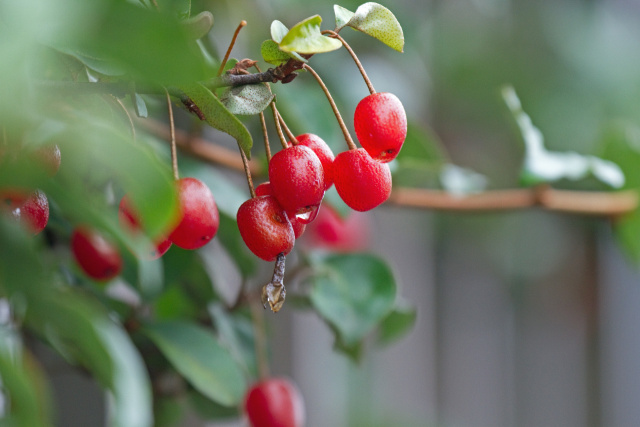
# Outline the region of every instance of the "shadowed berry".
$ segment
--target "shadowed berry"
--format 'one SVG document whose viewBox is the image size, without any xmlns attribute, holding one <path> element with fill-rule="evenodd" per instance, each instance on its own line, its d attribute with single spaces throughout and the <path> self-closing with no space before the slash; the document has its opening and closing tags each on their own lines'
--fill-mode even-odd
<svg viewBox="0 0 640 427">
<path fill-rule="evenodd" d="M 188 177 L 179 179 L 177 182 L 180 210 L 180 221 L 175 229 L 170 233 L 169 238 L 176 245 L 184 249 L 196 249 L 201 247 L 208 243 L 216 234 L 219 226 L 219 214 L 215 200 L 213 195 L 207 186 L 198 179 Z"/>
<path fill-rule="evenodd" d="M 122 268 L 122 259 L 117 247 L 97 231 L 84 226 L 80 226 L 75 229 L 71 236 L 71 250 L 75 259 L 84 272 L 90 277 L 97 280 L 108 280 L 118 275 Z"/>
<path fill-rule="evenodd" d="M 287 379 L 279 378 L 269 378 L 255 384 L 249 389 L 245 397 L 244 408 L 246 414 L 249 420 L 251 427 L 302 427 L 304 424 L 305 412 L 303 399 L 297 387 Z"/>
</svg>

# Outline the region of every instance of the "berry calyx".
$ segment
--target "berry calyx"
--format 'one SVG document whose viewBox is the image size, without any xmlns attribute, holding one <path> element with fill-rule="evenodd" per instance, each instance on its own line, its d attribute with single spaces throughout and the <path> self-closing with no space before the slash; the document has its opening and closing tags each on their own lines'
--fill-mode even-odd
<svg viewBox="0 0 640 427">
<path fill-rule="evenodd" d="M 249 199 L 241 205 L 237 213 L 237 222 L 242 239 L 250 250 L 257 256 L 266 261 L 274 261 L 278 254 L 282 253 L 286 255 L 292 250 L 295 240 L 294 230 L 285 212 L 274 196 L 266 195 Z"/>
<path fill-rule="evenodd" d="M 184 249 L 196 249 L 201 247 L 208 243 L 216 235 L 219 225 L 219 214 L 214 197 L 209 188 L 201 181 L 195 178 L 187 177 L 176 181 L 178 192 L 180 211 L 180 220 L 177 226 L 169 235 L 169 240 L 178 246 Z"/>
<path fill-rule="evenodd" d="M 269 378 L 253 385 L 248 391 L 245 397 L 244 408 L 246 414 L 252 427 L 303 427 L 305 415 L 304 403 L 301 394 L 295 385 L 287 379 L 279 378 Z"/>
<path fill-rule="evenodd" d="M 333 184 L 333 162 L 335 157 L 332 151 L 325 141 L 315 134 L 306 133 L 296 137 L 298 144 L 310 148 L 317 156 L 321 162 L 324 174 L 325 191 L 329 189 Z M 292 142 L 288 141 L 289 146 L 292 146 Z"/>
<path fill-rule="evenodd" d="M 269 163 L 269 178 L 274 196 L 285 211 L 291 216 L 303 215 L 317 210 L 324 196 L 325 185 L 323 167 L 317 155 L 309 147 L 297 145 L 282 150 L 275 154 Z M 305 218 L 300 219 L 305 223 L 310 222 Z"/>
<path fill-rule="evenodd" d="M 391 193 L 392 181 L 390 170 L 386 163 L 381 163 L 373 159 L 363 148 L 350 150 L 340 153 L 334 161 L 334 177 L 336 189 L 341 198 L 348 206 L 357 211 L 369 211 L 388 199 Z"/>
<path fill-rule="evenodd" d="M 305 240 L 309 245 L 315 248 L 325 248 L 333 251 L 346 252 L 352 252 L 366 249 L 368 245 L 370 236 L 370 227 L 368 215 L 364 213 L 351 211 L 349 215 L 342 218 L 332 206 L 325 204 L 320 211 L 314 221 L 307 228 Z"/>
<path fill-rule="evenodd" d="M 76 261 L 85 273 L 90 277 L 96 280 L 108 280 L 118 275 L 121 271 L 123 262 L 117 247 L 96 230 L 83 226 L 79 226 L 73 232 L 71 236 L 71 251 Z"/>
<path fill-rule="evenodd" d="M 43 192 L 39 190 L 29 192 L 21 189 L 11 188 L 0 189 L 0 211 L 4 211 L 10 214 L 13 218 L 22 223 L 35 235 L 39 233 L 44 229 L 48 222 L 49 214 L 49 206 L 47 198 Z"/>
<path fill-rule="evenodd" d="M 295 239 L 298 239 L 304 232 L 307 224 L 300 221 L 297 216 L 293 216 L 287 215 L 290 222 L 294 231 Z M 256 196 L 261 196 L 268 195 L 273 196 L 273 193 L 271 185 L 269 181 L 262 183 L 255 188 L 255 192 Z"/>
<path fill-rule="evenodd" d="M 139 216 L 130 202 L 129 197 L 125 195 L 120 202 L 118 216 L 121 227 L 133 234 L 142 233 L 143 231 L 143 227 L 140 222 Z M 162 237 L 155 240 L 153 248 L 149 254 L 149 259 L 157 259 L 166 253 L 172 244 L 171 240 L 167 237 Z"/>
<path fill-rule="evenodd" d="M 389 162 L 397 156 L 405 140 L 407 132 L 407 122 L 405 110 L 399 99 L 393 94 L 386 92 L 378 92 L 363 98 L 356 107 L 354 117 L 354 126 L 357 138 L 364 149 L 376 160 L 382 162 Z"/>
</svg>

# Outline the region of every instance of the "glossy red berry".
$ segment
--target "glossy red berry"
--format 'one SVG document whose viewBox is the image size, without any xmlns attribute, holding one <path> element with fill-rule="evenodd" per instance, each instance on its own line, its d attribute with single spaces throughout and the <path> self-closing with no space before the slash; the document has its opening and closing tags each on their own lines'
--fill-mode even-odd
<svg viewBox="0 0 640 427">
<path fill-rule="evenodd" d="M 332 151 L 325 141 L 315 134 L 306 133 L 296 137 L 298 144 L 310 148 L 318 157 L 322 165 L 324 174 L 325 191 L 329 189 L 333 184 L 333 162 L 335 157 Z M 289 146 L 292 146 L 291 141 L 288 141 Z"/>
<path fill-rule="evenodd" d="M 122 268 L 122 259 L 117 247 L 110 241 L 97 231 L 87 227 L 79 226 L 73 232 L 71 238 L 71 250 L 75 259 L 84 272 L 90 277 L 97 280 L 107 280 L 113 278 L 119 274 Z"/>
<path fill-rule="evenodd" d="M 291 224 L 295 235 L 295 239 L 298 239 L 304 232 L 307 224 L 302 222 L 295 216 L 287 215 L 289 220 Z M 271 185 L 269 181 L 262 183 L 255 188 L 255 192 L 256 196 L 261 196 L 268 195 L 273 196 L 273 193 Z"/>
<path fill-rule="evenodd" d="M 407 132 L 407 122 L 405 110 L 399 99 L 393 94 L 386 92 L 380 92 L 367 96 L 360 101 L 356 108 L 354 116 L 354 126 L 357 137 L 363 148 L 376 160 L 383 162 L 389 162 L 397 156 L 405 140 Z"/>
<path fill-rule="evenodd" d="M 216 234 L 219 226 L 219 214 L 214 197 L 209 188 L 202 182 L 195 178 L 188 177 L 179 179 L 177 182 L 180 210 L 180 221 L 175 229 L 170 233 L 169 238 L 176 245 L 184 249 L 196 249 L 201 247 L 208 243 Z"/>
<path fill-rule="evenodd" d="M 246 200 L 240 207 L 237 213 L 237 222 L 240 233 L 247 247 L 258 257 L 266 261 L 274 261 L 279 253 L 288 254 L 294 246 L 295 236 L 292 226 L 285 212 L 273 196 L 265 195 Z"/>
<path fill-rule="evenodd" d="M 376 207 L 388 199 L 391 193 L 392 181 L 390 170 L 387 164 L 376 161 L 362 148 L 350 150 L 340 153 L 334 161 L 334 176 L 336 189 L 341 198 L 348 206 L 357 211 L 367 211 Z"/>
<path fill-rule="evenodd" d="M 299 145 L 284 149 L 275 154 L 269 163 L 269 178 L 274 196 L 285 211 L 291 216 L 298 216 L 304 223 L 309 221 L 301 216 L 316 211 L 324 196 L 324 174 L 322 164 L 316 154 L 309 147 Z"/>
<path fill-rule="evenodd" d="M 370 226 L 368 214 L 364 213 L 351 211 L 349 215 L 345 217 L 341 217 L 330 205 L 324 204 L 320 210 L 316 218 L 307 228 L 305 240 L 310 246 L 317 248 L 323 248 L 335 251 L 344 252 L 352 252 L 367 249 L 370 238 Z"/>
<path fill-rule="evenodd" d="M 136 212 L 127 195 L 120 200 L 118 216 L 121 227 L 133 234 L 142 233 L 144 228 L 141 224 L 138 213 Z M 153 249 L 149 252 L 149 259 L 157 259 L 166 253 L 172 244 L 168 237 L 165 236 L 155 240 Z"/>
<path fill-rule="evenodd" d="M 34 234 L 38 234 L 44 229 L 48 222 L 49 214 L 49 206 L 47 198 L 43 192 L 39 190 L 29 192 L 21 189 L 9 188 L 0 189 L 0 210 L 9 213 L 13 218 L 26 225 L 29 230 Z"/>
<path fill-rule="evenodd" d="M 249 420 L 251 427 L 302 427 L 304 424 L 305 412 L 303 399 L 297 387 L 291 382 L 282 378 L 269 378 L 253 385 L 248 391 L 245 398 L 244 407 L 245 412 Z"/>
</svg>

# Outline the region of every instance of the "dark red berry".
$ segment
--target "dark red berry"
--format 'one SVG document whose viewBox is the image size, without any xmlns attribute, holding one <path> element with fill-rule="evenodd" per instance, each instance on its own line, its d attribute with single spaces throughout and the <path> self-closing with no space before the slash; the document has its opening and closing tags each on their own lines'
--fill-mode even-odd
<svg viewBox="0 0 640 427">
<path fill-rule="evenodd" d="M 302 427 L 304 424 L 305 412 L 303 399 L 300 392 L 294 384 L 286 379 L 278 378 L 269 378 L 253 385 L 248 391 L 245 398 L 244 407 L 245 412 L 249 420 L 251 427 Z"/>
<path fill-rule="evenodd" d="M 84 272 L 90 277 L 97 280 L 107 280 L 113 278 L 119 274 L 122 268 L 122 259 L 117 247 L 110 241 L 97 231 L 84 226 L 79 226 L 73 232 L 71 238 L 71 250 L 75 259 Z"/>
<path fill-rule="evenodd" d="M 285 211 L 291 216 L 303 215 L 315 211 L 322 201 L 324 194 L 324 174 L 321 162 L 316 154 L 309 148 L 305 146 L 298 145 L 284 149 L 275 154 L 269 163 L 269 178 L 274 196 Z M 307 221 L 301 217 L 303 223 Z"/>
<path fill-rule="evenodd" d="M 176 245 L 184 249 L 196 249 L 201 247 L 208 243 L 216 234 L 219 226 L 219 214 L 215 200 L 209 188 L 197 178 L 181 178 L 177 182 L 180 210 L 180 221 L 175 229 L 170 233 L 169 238 Z"/>
<path fill-rule="evenodd" d="M 132 205 L 128 197 L 126 195 L 120 200 L 118 216 L 121 227 L 133 234 L 142 233 L 144 228 L 140 223 L 139 216 Z M 166 253 L 172 244 L 168 237 L 164 236 L 155 240 L 153 249 L 149 252 L 149 259 L 157 259 Z"/>
<path fill-rule="evenodd" d="M 265 195 L 246 200 L 240 207 L 237 213 L 238 228 L 243 239 L 248 248 L 257 256 L 266 261 L 274 261 L 279 253 L 288 254 L 293 248 L 295 240 L 295 233 L 285 212 L 273 196 Z"/>
<path fill-rule="evenodd" d="M 368 247 L 370 235 L 370 227 L 368 214 L 352 211 L 347 217 L 341 217 L 330 205 L 324 204 L 320 210 L 316 218 L 307 228 L 305 235 L 306 242 L 312 247 L 329 249 L 330 250 L 344 252 L 352 252 L 365 249 Z"/>
<path fill-rule="evenodd" d="M 311 149 L 318 157 L 323 167 L 325 187 L 325 191 L 329 189 L 333 184 L 333 163 L 335 156 L 330 148 L 323 139 L 316 135 L 307 133 L 297 136 L 298 145 L 302 145 Z M 291 140 L 287 144 L 292 145 Z"/>
<path fill-rule="evenodd" d="M 334 161 L 334 177 L 336 190 L 344 202 L 353 209 L 359 211 L 367 211 L 376 207 L 388 199 L 391 192 L 392 182 L 390 170 L 387 164 L 376 161 L 362 148 L 350 150 L 340 153 Z"/>
<path fill-rule="evenodd" d="M 405 140 L 407 132 L 407 123 L 406 114 L 402 104 L 396 96 L 387 92 L 383 92 L 370 95 L 362 99 L 356 107 L 354 117 L 354 126 L 357 137 L 363 148 L 376 160 L 383 162 L 389 162 L 397 156 Z"/>
<path fill-rule="evenodd" d="M 295 237 L 297 240 L 304 232 L 307 224 L 302 222 L 295 216 L 287 215 L 290 222 L 294 231 Z M 255 192 L 256 196 L 261 196 L 268 195 L 273 196 L 273 193 L 271 185 L 269 181 L 262 183 L 255 188 Z"/>
<path fill-rule="evenodd" d="M 0 210 L 7 212 L 14 218 L 20 222 L 23 222 L 34 235 L 39 233 L 44 229 L 48 222 L 49 214 L 49 206 L 47 198 L 43 192 L 39 190 L 30 192 L 21 189 L 11 188 L 0 189 Z"/>
</svg>

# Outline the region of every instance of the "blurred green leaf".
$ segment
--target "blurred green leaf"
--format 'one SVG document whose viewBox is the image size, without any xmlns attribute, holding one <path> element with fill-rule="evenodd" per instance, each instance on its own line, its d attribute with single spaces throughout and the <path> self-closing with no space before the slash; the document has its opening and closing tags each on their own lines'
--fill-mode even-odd
<svg viewBox="0 0 640 427">
<path fill-rule="evenodd" d="M 210 11 L 204 11 L 191 18 L 182 21 L 182 25 L 186 26 L 188 37 L 195 40 L 196 40 L 201 38 L 208 34 L 212 27 L 214 22 L 214 18 Z"/>
<path fill-rule="evenodd" d="M 195 324 L 179 321 L 165 321 L 145 325 L 142 330 L 159 348 L 179 373 L 183 375 L 188 382 L 207 397 L 225 406 L 233 406 L 238 404 L 244 395 L 245 387 L 245 382 L 242 372 L 230 354 L 218 342 L 209 331 Z"/>
<path fill-rule="evenodd" d="M 312 54 L 332 51 L 342 47 L 342 43 L 338 40 L 327 37 L 321 34 L 320 26 L 322 19 L 319 15 L 315 15 L 297 24 L 288 31 L 279 44 L 280 49 L 286 52 L 296 52 L 302 54 Z"/>
<path fill-rule="evenodd" d="M 217 299 L 214 289 L 212 281 L 204 265 L 204 262 L 198 251 L 187 250 L 174 246 L 162 257 L 164 268 L 166 282 L 168 287 L 167 291 L 171 292 L 171 288 L 176 287 L 180 289 L 180 294 L 189 299 L 194 309 L 202 310 L 206 307 L 208 303 Z M 158 303 L 167 302 L 166 310 L 169 314 L 179 309 L 179 301 L 176 301 L 176 307 L 171 307 L 171 301 L 166 301 L 166 295 Z"/>
<path fill-rule="evenodd" d="M 232 114 L 243 115 L 253 115 L 258 114 L 268 107 L 274 97 L 269 88 L 264 82 L 259 84 L 245 85 L 234 87 L 226 88 L 223 92 L 220 100 L 223 104 Z"/>
<path fill-rule="evenodd" d="M 352 18 L 355 13 L 350 11 L 345 8 L 338 5 L 334 5 L 334 10 L 336 26 L 336 31 L 338 31 L 348 24 L 348 23 Z"/>
<path fill-rule="evenodd" d="M 249 251 L 240 234 L 235 216 L 229 216 L 221 212 L 220 217 L 220 225 L 217 236 L 227 252 L 236 263 L 236 265 L 244 278 L 250 277 L 256 272 L 257 266 L 257 261 L 255 256 Z"/>
<path fill-rule="evenodd" d="M 154 401 L 154 427 L 174 427 L 179 426 L 185 415 L 185 411 L 184 404 L 178 399 L 172 396 L 170 397 L 157 397 Z"/>
<path fill-rule="evenodd" d="M 438 176 L 445 164 L 449 163 L 449 157 L 438 137 L 432 130 L 419 125 L 413 122 L 409 122 L 406 139 L 395 161 L 396 167 L 392 170 L 394 183 L 402 186 L 419 187 L 423 187 L 437 184 Z"/>
<path fill-rule="evenodd" d="M 248 375 L 255 378 L 258 376 L 257 361 L 255 352 L 254 331 L 252 320 L 250 314 L 246 311 L 238 310 L 231 312 L 226 310 L 224 306 L 220 304 L 211 304 L 209 307 L 209 312 L 213 320 L 221 343 L 225 346 L 240 365 L 244 367 Z"/>
<path fill-rule="evenodd" d="M 310 295 L 313 306 L 323 319 L 327 321 L 337 333 L 337 342 L 348 348 L 358 346 L 364 339 L 392 310 L 396 295 L 396 284 L 392 273 L 388 266 L 380 259 L 372 255 L 364 254 L 342 254 L 338 255 L 330 255 L 320 261 L 315 267 L 318 271 Z"/>
<path fill-rule="evenodd" d="M 402 28 L 395 16 L 389 9 L 377 3 L 371 2 L 367 2 L 358 7 L 355 13 L 345 25 L 349 26 L 381 41 L 399 52 L 403 52 L 404 42 L 404 37 Z M 340 11 L 339 16 L 336 10 L 336 21 L 343 21 L 348 15 L 348 11 L 345 9 Z"/>
<path fill-rule="evenodd" d="M 238 418 L 240 415 L 239 407 L 230 407 L 222 406 L 196 391 L 190 391 L 187 396 L 188 401 L 190 405 L 200 418 L 206 421 L 211 421 L 232 418 Z"/>
<path fill-rule="evenodd" d="M 191 0 L 156 0 L 158 5 L 158 9 L 162 12 L 171 15 L 173 15 L 180 19 L 185 19 L 189 18 L 191 11 Z"/>
<path fill-rule="evenodd" d="M 204 115 L 206 122 L 213 127 L 226 133 L 234 137 L 248 158 L 251 158 L 251 150 L 253 143 L 251 135 L 245 126 L 228 110 L 224 106 L 216 96 L 208 89 L 204 86 L 198 83 L 194 83 L 180 88 L 195 104 Z"/>
<path fill-rule="evenodd" d="M 417 310 L 412 307 L 396 307 L 379 325 L 377 333 L 377 343 L 380 345 L 387 345 L 400 339 L 410 332 L 414 326 L 417 318 Z"/>
<path fill-rule="evenodd" d="M 147 108 L 146 103 L 142 97 L 139 94 L 135 93 L 134 96 L 134 103 L 133 101 L 135 111 L 137 116 L 143 118 L 149 117 L 148 116 L 148 112 Z"/>
<path fill-rule="evenodd" d="M 592 175 L 600 181 L 614 188 L 619 188 L 624 185 L 625 177 L 619 166 L 615 163 L 592 156 L 579 154 L 574 152 L 553 152 L 545 149 L 543 136 L 539 129 L 534 126 L 530 118 L 522 109 L 521 103 L 513 87 L 507 86 L 502 89 L 502 96 L 518 125 L 525 145 L 525 158 L 521 178 L 524 184 L 531 185 L 557 181 L 561 179 L 580 180 Z"/>
<path fill-rule="evenodd" d="M 281 50 L 280 49 L 277 43 L 272 40 L 265 40 L 261 46 L 261 54 L 264 60 L 264 61 L 276 66 L 280 65 L 287 62 L 291 58 L 290 54 Z"/>
</svg>

